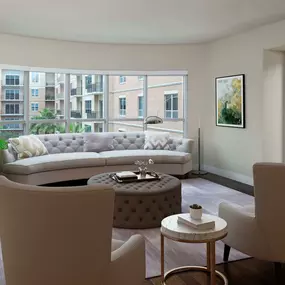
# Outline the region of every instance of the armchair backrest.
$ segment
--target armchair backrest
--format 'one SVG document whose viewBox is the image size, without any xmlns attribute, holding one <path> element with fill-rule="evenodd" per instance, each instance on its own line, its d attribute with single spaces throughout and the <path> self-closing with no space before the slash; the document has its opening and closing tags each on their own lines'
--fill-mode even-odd
<svg viewBox="0 0 285 285">
<path fill-rule="evenodd" d="M 276 256 L 285 256 L 285 190 L 285 164 L 277 163 L 258 163 L 253 166 L 255 202 L 256 217 L 258 225 L 265 237 L 272 252 Z"/>
<path fill-rule="evenodd" d="M 75 187 L 43 187 L 18 184 L 0 176 L 0 234 L 2 247 L 5 276 L 7 285 L 48 285 L 52 284 L 69 285 L 85 284 L 83 285 L 105 284 L 104 278 L 109 267 L 111 255 L 111 241 L 113 217 L 114 191 L 111 187 L 103 185 L 94 185 Z"/>
</svg>

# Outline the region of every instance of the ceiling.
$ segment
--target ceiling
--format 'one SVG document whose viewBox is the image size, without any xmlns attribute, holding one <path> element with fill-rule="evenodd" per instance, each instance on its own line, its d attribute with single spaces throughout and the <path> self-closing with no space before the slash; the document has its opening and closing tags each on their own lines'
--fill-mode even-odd
<svg viewBox="0 0 285 285">
<path fill-rule="evenodd" d="M 285 19 L 285 0 L 99 0 L 52 0 L 48 1 L 32 0 L 0 0 L 0 33 L 28 36 L 52 39 L 100 43 L 166 44 L 189 43 L 198 43 L 210 41 L 262 25 Z"/>
</svg>

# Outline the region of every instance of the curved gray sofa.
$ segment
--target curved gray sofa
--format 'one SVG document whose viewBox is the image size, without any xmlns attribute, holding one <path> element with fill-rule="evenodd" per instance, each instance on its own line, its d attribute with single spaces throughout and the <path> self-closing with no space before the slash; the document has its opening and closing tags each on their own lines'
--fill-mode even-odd
<svg viewBox="0 0 285 285">
<path fill-rule="evenodd" d="M 47 148 L 49 154 L 41 156 L 18 160 L 10 144 L 7 150 L 3 150 L 3 166 L 2 172 L 9 180 L 27 184 L 38 185 L 55 182 L 89 178 L 94 175 L 99 173 L 126 170 L 136 170 L 137 168 L 134 164 L 134 160 L 152 158 L 155 163 L 151 167 L 151 169 L 159 172 L 176 175 L 184 175 L 192 170 L 192 153 L 193 140 L 171 137 L 169 140 L 170 150 L 144 150 L 145 136 L 144 132 L 108 132 L 104 133 L 96 133 L 104 140 L 108 139 L 112 140 L 113 149 L 107 151 L 103 149 L 96 152 L 86 152 L 84 146 L 85 145 L 84 134 L 80 133 L 53 134 L 41 135 L 37 136 Z"/>
</svg>

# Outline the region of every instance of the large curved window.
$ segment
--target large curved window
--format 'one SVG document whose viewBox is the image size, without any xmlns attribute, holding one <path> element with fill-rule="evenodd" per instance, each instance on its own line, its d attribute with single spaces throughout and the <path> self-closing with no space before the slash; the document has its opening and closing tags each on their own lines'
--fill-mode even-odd
<svg viewBox="0 0 285 285">
<path fill-rule="evenodd" d="M 51 72 L 5 69 L 0 69 L 1 82 L 0 91 L 0 136 L 7 138 L 31 133 L 36 134 L 50 133 L 81 132 L 126 131 L 139 131 L 148 130 L 169 132 L 174 136 L 186 136 L 187 115 L 184 111 L 187 97 L 185 83 L 187 83 L 187 75 L 160 75 L 152 75 L 134 73 L 134 75 L 126 74 L 111 75 L 107 74 L 70 73 Z M 144 119 L 149 116 L 158 116 L 163 119 L 163 123 L 154 125 L 144 125 Z"/>
</svg>

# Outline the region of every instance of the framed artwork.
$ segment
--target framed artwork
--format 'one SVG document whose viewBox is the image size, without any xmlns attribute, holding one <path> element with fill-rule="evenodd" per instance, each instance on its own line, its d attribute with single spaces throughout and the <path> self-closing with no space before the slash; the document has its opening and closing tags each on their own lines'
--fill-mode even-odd
<svg viewBox="0 0 285 285">
<path fill-rule="evenodd" d="M 216 111 L 216 125 L 226 127 L 245 128 L 245 74 L 240 74 L 238 75 L 234 75 L 222 77 L 217 77 L 215 81 Z"/>
</svg>

